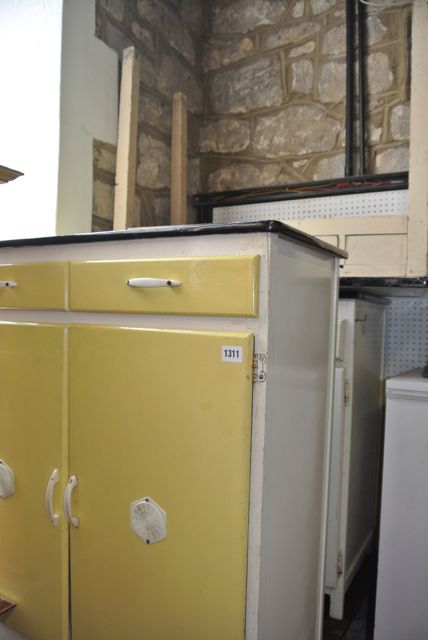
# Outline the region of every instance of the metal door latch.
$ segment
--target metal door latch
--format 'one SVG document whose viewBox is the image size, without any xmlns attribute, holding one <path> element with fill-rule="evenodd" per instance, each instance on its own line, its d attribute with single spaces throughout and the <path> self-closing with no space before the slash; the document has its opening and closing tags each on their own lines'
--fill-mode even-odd
<svg viewBox="0 0 428 640">
<path fill-rule="evenodd" d="M 266 354 L 254 354 L 253 361 L 253 382 L 264 382 L 266 379 L 265 365 L 267 359 Z"/>
<path fill-rule="evenodd" d="M 340 578 L 340 577 L 343 573 L 343 559 L 342 552 L 340 551 L 338 556 L 337 557 L 337 577 Z"/>
<path fill-rule="evenodd" d="M 345 386 L 344 403 L 346 407 L 350 405 L 351 399 L 351 386 L 350 381 L 351 380 L 347 379 L 345 381 Z"/>
<path fill-rule="evenodd" d="M 337 562 L 337 576 L 340 578 L 342 576 L 343 572 L 343 557 L 341 552 L 339 552 Z"/>
</svg>

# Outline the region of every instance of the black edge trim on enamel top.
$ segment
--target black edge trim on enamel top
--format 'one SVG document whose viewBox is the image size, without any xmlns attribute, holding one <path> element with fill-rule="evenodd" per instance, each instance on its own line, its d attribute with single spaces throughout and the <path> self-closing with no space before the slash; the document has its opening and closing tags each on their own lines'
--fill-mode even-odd
<svg viewBox="0 0 428 640">
<path fill-rule="evenodd" d="M 428 287 L 428 278 L 426 277 L 407 278 L 389 277 L 342 277 L 340 281 L 341 287 L 383 287 L 396 288 L 405 287 L 424 288 Z"/>
<path fill-rule="evenodd" d="M 45 237 L 0 241 L 0 247 L 16 247 L 73 244 L 127 240 L 169 237 L 186 237 L 211 235 L 268 232 L 277 234 L 285 238 L 290 238 L 318 248 L 336 256 L 343 258 L 347 257 L 347 252 L 287 225 L 281 222 L 273 220 L 267 220 L 258 222 L 240 222 L 225 224 L 204 224 L 173 226 L 139 228 L 120 231 L 112 231 Z"/>
</svg>

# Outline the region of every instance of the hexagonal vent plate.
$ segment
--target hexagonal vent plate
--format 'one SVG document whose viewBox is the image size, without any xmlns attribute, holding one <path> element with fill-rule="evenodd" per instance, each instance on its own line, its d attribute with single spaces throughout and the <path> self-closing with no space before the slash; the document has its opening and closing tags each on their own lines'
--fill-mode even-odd
<svg viewBox="0 0 428 640">
<path fill-rule="evenodd" d="M 149 497 L 145 497 L 136 501 L 131 504 L 131 528 L 136 534 L 148 544 L 152 544 L 163 540 L 166 536 L 166 512 L 153 500 Z"/>
</svg>

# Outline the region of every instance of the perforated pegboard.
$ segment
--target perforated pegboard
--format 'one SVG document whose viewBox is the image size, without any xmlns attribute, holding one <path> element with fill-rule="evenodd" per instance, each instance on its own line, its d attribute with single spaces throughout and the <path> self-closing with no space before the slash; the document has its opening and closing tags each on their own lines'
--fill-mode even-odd
<svg viewBox="0 0 428 640">
<path fill-rule="evenodd" d="M 385 362 L 385 376 L 390 377 L 412 369 L 425 366 L 428 362 L 428 298 L 395 298 L 390 298 L 390 305 L 386 310 Z"/>
<path fill-rule="evenodd" d="M 371 193 L 364 193 L 345 195 L 293 199 L 274 202 L 232 206 L 228 207 L 214 208 L 213 215 L 213 223 L 219 223 L 253 221 L 272 219 L 279 220 L 326 218 L 357 216 L 379 216 L 406 215 L 408 210 L 408 190 L 396 190 Z"/>
</svg>

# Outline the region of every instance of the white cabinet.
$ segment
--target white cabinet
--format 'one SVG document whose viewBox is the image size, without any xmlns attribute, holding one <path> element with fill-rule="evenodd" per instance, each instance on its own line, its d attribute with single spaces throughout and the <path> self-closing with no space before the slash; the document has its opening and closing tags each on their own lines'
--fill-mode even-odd
<svg viewBox="0 0 428 640">
<path fill-rule="evenodd" d="M 44 514 L 44 493 L 22 475 L 18 452 L 13 462 L 19 495 L 31 493 L 31 505 L 53 537 L 64 528 L 65 519 L 58 499 L 64 492 L 64 473 L 79 479 L 69 503 L 75 526 L 70 525 L 60 562 L 70 562 L 70 594 L 67 581 L 60 597 L 70 600 L 72 640 L 139 640 L 144 626 L 148 640 L 204 638 L 210 640 L 317 640 L 321 637 L 329 439 L 331 409 L 339 253 L 279 223 L 154 229 L 47 240 L 0 244 L 0 265 L 31 265 L 22 271 L 35 281 L 38 262 L 65 264 L 65 309 L 27 306 L 24 285 L 21 298 L 0 297 L 0 320 L 5 342 L 13 333 L 15 349 L 25 362 L 25 350 L 35 351 L 33 335 L 41 335 L 46 323 L 67 339 L 64 351 L 67 460 L 52 463 L 60 472 L 54 505 L 61 526 L 54 528 Z M 66 640 L 68 631 L 34 630 L 30 613 L 21 627 L 19 611 L 30 611 L 24 570 L 18 589 L 10 590 L 14 566 L 3 566 L 5 554 L 0 555 L 0 595 L 18 603 L 6 624 L 35 640 Z M 145 529 L 131 520 L 130 506 L 149 498 L 167 514 L 161 541 L 150 545 L 138 533 Z M 15 494 L 1 502 L 0 548 L 15 544 L 11 518 L 17 503 Z M 37 564 L 37 550 L 31 553 L 31 531 L 23 529 L 19 543 Z M 10 425 L 0 440 L 0 460 L 5 442 L 17 436 Z M 42 460 L 43 444 L 37 440 L 32 448 Z M 130 287 L 136 278 L 146 286 L 155 280 L 159 286 Z M 15 384 L 8 395 L 20 398 Z M 31 574 L 33 588 L 38 571 Z M 31 342 L 24 346 L 21 333 Z M 14 419 L 13 403 L 8 424 Z M 31 421 L 21 420 L 24 430 Z"/>
<path fill-rule="evenodd" d="M 326 593 L 330 595 L 330 616 L 339 619 L 343 617 L 344 598 L 347 588 L 370 547 L 375 527 L 379 471 L 379 453 L 382 419 L 382 394 L 384 326 L 384 306 L 381 301 L 376 302 L 362 299 L 350 300 L 339 300 L 336 370 L 329 492 L 329 501 L 325 583 Z"/>
<path fill-rule="evenodd" d="M 375 621 L 375 640 L 426 640 L 428 636 L 428 519 L 427 498 L 428 476 L 428 378 L 423 378 L 419 369 L 388 379 L 386 390 L 386 418 L 378 570 Z"/>
</svg>

